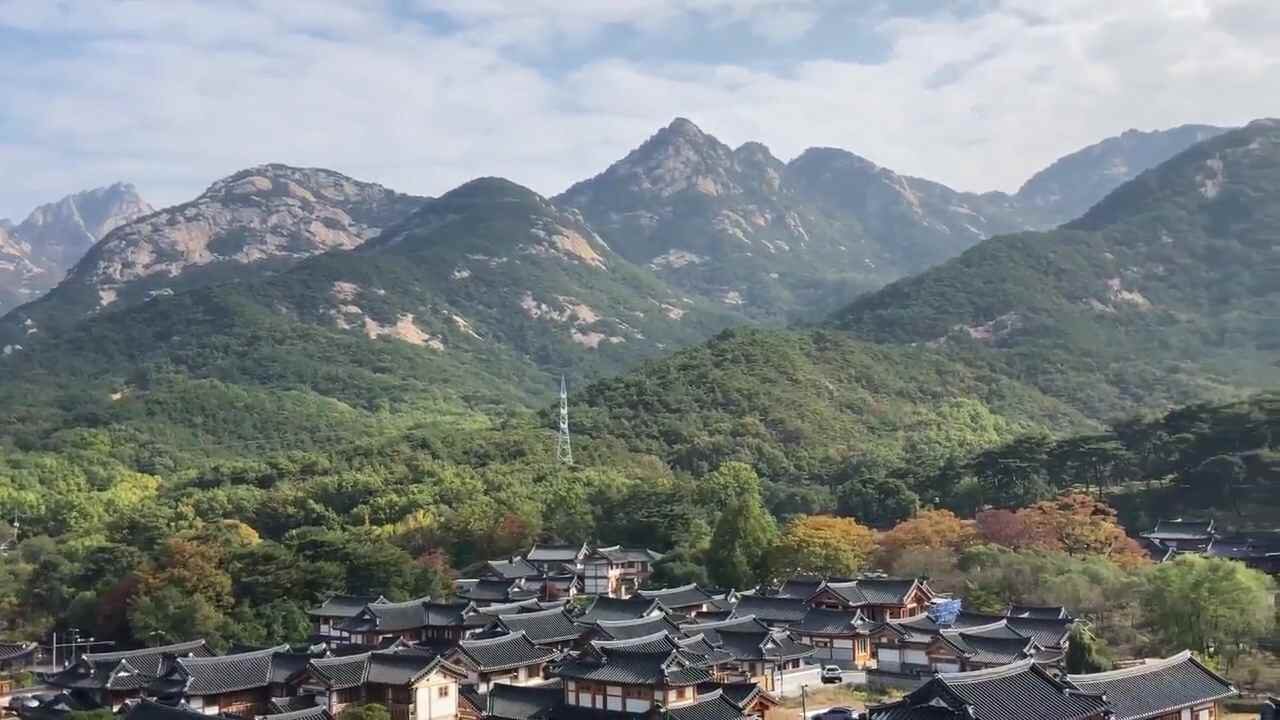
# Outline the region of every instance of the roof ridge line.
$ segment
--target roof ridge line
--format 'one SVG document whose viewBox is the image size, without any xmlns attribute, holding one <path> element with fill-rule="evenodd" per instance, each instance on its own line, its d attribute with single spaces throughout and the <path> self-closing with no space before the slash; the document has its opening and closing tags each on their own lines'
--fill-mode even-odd
<svg viewBox="0 0 1280 720">
<path fill-rule="evenodd" d="M 1068 674 L 1066 678 L 1073 683 L 1077 681 L 1090 682 L 1102 681 L 1134 676 L 1156 671 L 1190 660 L 1195 660 L 1190 650 L 1186 649 L 1172 656 L 1158 659 L 1146 659 L 1140 664 L 1104 672 L 1087 674 Z"/>
</svg>

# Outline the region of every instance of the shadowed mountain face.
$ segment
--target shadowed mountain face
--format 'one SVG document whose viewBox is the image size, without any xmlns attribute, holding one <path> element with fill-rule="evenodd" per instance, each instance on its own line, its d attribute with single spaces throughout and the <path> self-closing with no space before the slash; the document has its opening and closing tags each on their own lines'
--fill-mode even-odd
<svg viewBox="0 0 1280 720">
<path fill-rule="evenodd" d="M 119 183 L 75 194 L 35 209 L 19 226 L 0 219 L 0 315 L 23 302 L 32 300 L 56 285 L 68 270 L 98 241 L 114 229 L 152 212 L 152 208 L 138 194 L 133 185 Z"/>
<path fill-rule="evenodd" d="M 1145 171 L 1166 161 L 1194 144 L 1226 132 L 1228 128 L 1203 125 L 1184 125 L 1172 129 L 1144 132 L 1133 129 L 1063 157 L 1028 180 L 1014 196 L 1017 203 L 1040 215 L 1048 224 L 1057 225 L 1077 218 L 1114 189 Z"/>
</svg>

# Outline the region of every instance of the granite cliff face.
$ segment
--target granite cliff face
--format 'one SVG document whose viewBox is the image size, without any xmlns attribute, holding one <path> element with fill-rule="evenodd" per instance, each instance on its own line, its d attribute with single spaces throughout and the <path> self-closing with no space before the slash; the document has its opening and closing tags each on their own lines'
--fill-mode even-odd
<svg viewBox="0 0 1280 720">
<path fill-rule="evenodd" d="M 19 226 L 0 220 L 0 314 L 21 303 L 35 299 L 58 283 L 64 275 L 97 241 L 116 228 L 153 212 L 131 184 L 117 183 L 110 186 L 78 193 L 36 208 Z"/>
</svg>

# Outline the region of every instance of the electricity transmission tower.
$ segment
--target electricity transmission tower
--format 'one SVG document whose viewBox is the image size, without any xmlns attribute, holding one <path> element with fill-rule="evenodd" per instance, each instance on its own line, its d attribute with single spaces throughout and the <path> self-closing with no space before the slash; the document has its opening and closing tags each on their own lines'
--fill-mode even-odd
<svg viewBox="0 0 1280 720">
<path fill-rule="evenodd" d="M 573 465 L 571 442 L 568 418 L 568 406 L 566 385 L 563 374 L 561 378 L 559 419 L 559 431 L 557 449 L 557 460 L 563 464 L 568 465 Z"/>
</svg>

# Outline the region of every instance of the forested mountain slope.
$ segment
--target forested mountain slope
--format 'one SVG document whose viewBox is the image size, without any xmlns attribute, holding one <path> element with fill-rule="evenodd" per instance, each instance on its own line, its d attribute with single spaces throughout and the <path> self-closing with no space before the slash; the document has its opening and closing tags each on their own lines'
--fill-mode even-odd
<svg viewBox="0 0 1280 720">
<path fill-rule="evenodd" d="M 1261 120 L 1199 144 L 1116 190 L 1081 218 L 1057 231 L 994 237 L 946 264 L 857 300 L 834 317 L 831 324 L 873 342 L 925 344 L 1020 378 L 1098 418 L 1219 395 L 1236 388 L 1264 387 L 1280 382 L 1280 165 L 1280 121 Z"/>
<path fill-rule="evenodd" d="M 158 296 L 136 306 L 101 312 L 61 332 L 32 334 L 23 347 L 0 358 L 0 390 L 10 431 L 31 438 L 64 427 L 107 422 L 159 422 L 150 430 L 175 438 L 238 439 L 259 433 L 306 442 L 311 427 L 357 423 L 369 414 L 437 407 L 529 406 L 550 395 L 561 372 L 577 378 L 612 372 L 671 346 L 691 344 L 739 320 L 718 306 L 685 298 L 610 251 L 575 214 L 563 212 L 529 190 L 501 179 L 480 179 L 433 200 L 357 252 L 326 253 L 273 276 Z"/>
</svg>

